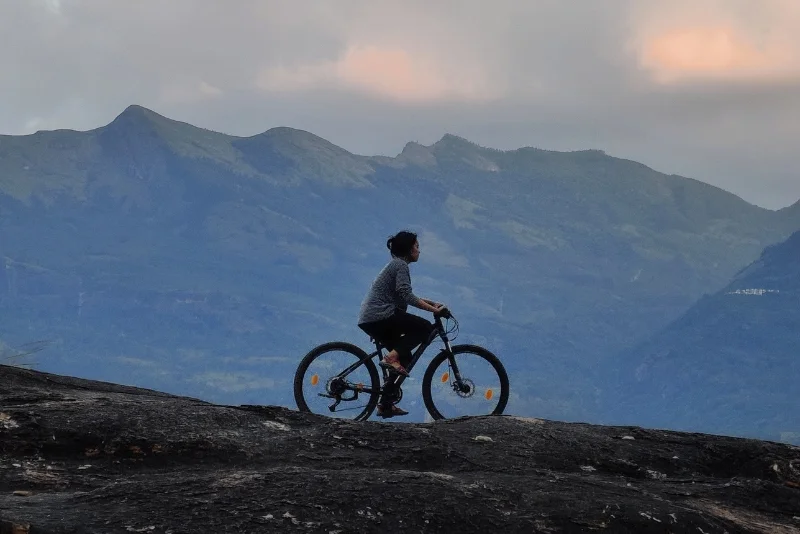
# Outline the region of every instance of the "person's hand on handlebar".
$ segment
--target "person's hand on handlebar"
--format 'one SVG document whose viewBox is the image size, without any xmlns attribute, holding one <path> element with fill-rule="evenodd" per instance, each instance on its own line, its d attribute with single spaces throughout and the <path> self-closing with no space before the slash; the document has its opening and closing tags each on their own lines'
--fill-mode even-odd
<svg viewBox="0 0 800 534">
<path fill-rule="evenodd" d="M 440 304 L 438 308 L 434 313 L 435 316 L 439 316 L 441 317 L 448 318 L 452 317 L 452 315 L 450 311 L 445 304 Z"/>
<path fill-rule="evenodd" d="M 435 314 L 444 307 L 444 305 L 428 299 L 420 298 L 420 303 L 419 308 L 432 313 Z"/>
</svg>

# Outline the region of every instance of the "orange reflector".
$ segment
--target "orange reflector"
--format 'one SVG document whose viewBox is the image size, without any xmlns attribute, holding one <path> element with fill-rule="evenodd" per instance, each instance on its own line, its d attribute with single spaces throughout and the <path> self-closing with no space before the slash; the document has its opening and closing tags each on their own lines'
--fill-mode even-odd
<svg viewBox="0 0 800 534">
<path fill-rule="evenodd" d="M 311 383 L 314 387 L 315 386 L 318 384 L 319 380 L 319 376 L 315 374 L 311 376 Z"/>
<path fill-rule="evenodd" d="M 491 400 L 493 396 L 493 392 L 492 389 L 487 389 L 484 396 L 485 396 L 486 400 Z"/>
<path fill-rule="evenodd" d="M 449 374 L 448 372 L 444 372 L 441 378 L 441 382 L 444 383 L 446 383 L 449 379 Z"/>
</svg>

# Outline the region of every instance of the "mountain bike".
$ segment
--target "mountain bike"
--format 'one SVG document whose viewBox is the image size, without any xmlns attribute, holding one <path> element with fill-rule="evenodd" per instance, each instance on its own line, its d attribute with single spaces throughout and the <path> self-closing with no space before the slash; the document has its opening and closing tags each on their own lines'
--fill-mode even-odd
<svg viewBox="0 0 800 534">
<path fill-rule="evenodd" d="M 410 373 L 426 349 L 438 338 L 445 345 L 428 365 L 422 380 L 422 395 L 425 407 L 434 420 L 474 415 L 498 415 L 503 413 L 509 398 L 509 380 L 505 368 L 495 355 L 483 347 L 467 344 L 451 346 L 450 334 L 458 331 L 458 322 L 446 308 L 434 314 L 434 328 L 429 338 L 416 349 L 406 369 Z M 371 337 L 376 349 L 369 354 L 354 344 L 338 341 L 326 343 L 316 347 L 303 357 L 296 371 L 294 379 L 294 395 L 299 411 L 363 421 L 368 419 L 375 409 L 386 385 L 393 381 L 394 405 L 402 399 L 402 385 L 406 378 L 381 367 L 382 377 L 373 359 L 382 359 L 384 347 Z"/>
</svg>

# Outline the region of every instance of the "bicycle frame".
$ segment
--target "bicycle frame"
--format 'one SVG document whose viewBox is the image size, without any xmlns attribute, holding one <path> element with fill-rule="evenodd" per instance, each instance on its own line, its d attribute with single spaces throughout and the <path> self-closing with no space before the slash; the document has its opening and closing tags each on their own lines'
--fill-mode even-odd
<svg viewBox="0 0 800 534">
<path fill-rule="evenodd" d="M 420 345 L 412 355 L 411 361 L 406 368 L 409 374 L 427 348 L 438 338 L 442 340 L 445 346 L 445 350 L 451 355 L 449 359 L 457 384 L 461 384 L 461 377 L 456 365 L 455 359 L 452 357 L 452 350 L 449 338 L 442 322 L 441 317 L 437 315 L 434 320 L 435 326 L 428 339 Z M 348 367 L 336 376 L 338 378 L 344 378 L 368 360 L 378 356 L 382 357 L 383 351 L 383 347 L 376 341 L 376 350 L 366 356 Z M 362 386 L 353 386 L 348 383 L 346 389 L 353 391 L 357 397 L 359 392 L 383 394 L 383 386 L 377 392 L 370 388 L 366 388 Z M 394 381 L 395 386 L 399 388 L 405 380 L 405 376 L 397 375 Z M 384 382 L 389 378 L 389 371 L 381 366 Z M 353 400 L 351 399 L 340 399 L 343 400 Z"/>
</svg>

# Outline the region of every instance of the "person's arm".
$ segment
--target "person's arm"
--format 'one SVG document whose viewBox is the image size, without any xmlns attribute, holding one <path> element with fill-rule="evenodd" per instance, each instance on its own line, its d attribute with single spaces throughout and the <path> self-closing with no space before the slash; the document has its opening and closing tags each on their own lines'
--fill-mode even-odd
<svg viewBox="0 0 800 534">
<path fill-rule="evenodd" d="M 444 304 L 424 298 L 420 298 L 420 300 L 425 302 L 430 305 L 436 308 L 440 308 L 445 305 Z"/>
<path fill-rule="evenodd" d="M 396 277 L 396 289 L 398 293 L 408 305 L 433 313 L 439 310 L 439 308 L 426 299 L 421 299 L 414 294 L 411 287 L 410 274 L 407 264 L 403 263 L 398 269 Z"/>
<path fill-rule="evenodd" d="M 421 305 L 416 307 L 428 311 L 432 313 L 435 313 L 441 309 L 442 305 L 433 302 L 426 299 L 419 299 Z"/>
</svg>

